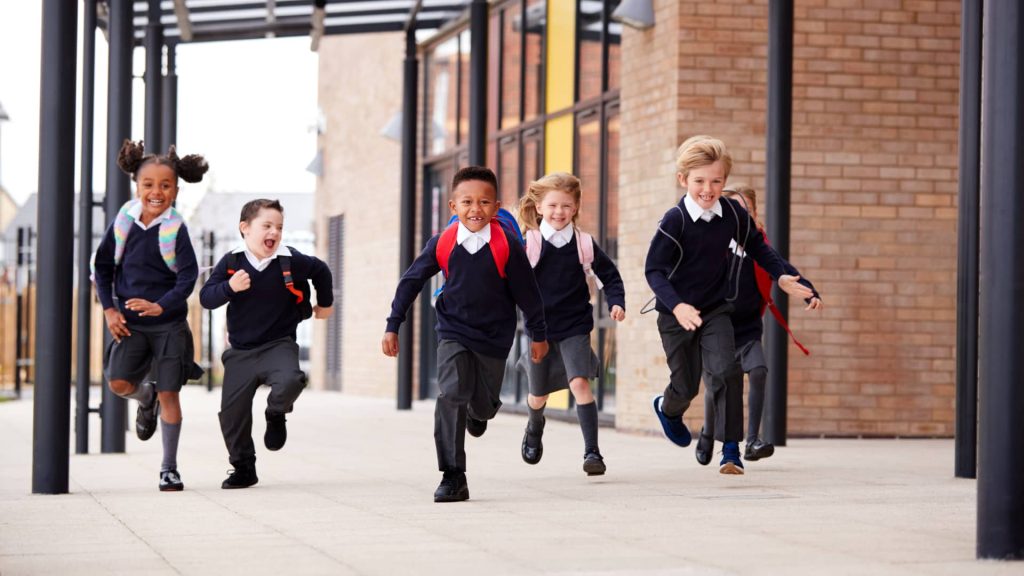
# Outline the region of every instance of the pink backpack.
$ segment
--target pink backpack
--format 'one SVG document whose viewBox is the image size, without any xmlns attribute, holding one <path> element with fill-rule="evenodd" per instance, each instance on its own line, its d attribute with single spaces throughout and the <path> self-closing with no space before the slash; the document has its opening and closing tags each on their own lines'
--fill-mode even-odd
<svg viewBox="0 0 1024 576">
<path fill-rule="evenodd" d="M 574 233 L 577 246 L 579 260 L 586 275 L 593 279 L 598 290 L 603 289 L 603 284 L 593 270 L 592 265 L 594 258 L 593 239 L 591 235 L 578 229 L 574 225 Z M 544 239 L 539 229 L 528 229 L 526 233 L 526 251 L 531 267 L 535 267 L 539 261 Z"/>
</svg>

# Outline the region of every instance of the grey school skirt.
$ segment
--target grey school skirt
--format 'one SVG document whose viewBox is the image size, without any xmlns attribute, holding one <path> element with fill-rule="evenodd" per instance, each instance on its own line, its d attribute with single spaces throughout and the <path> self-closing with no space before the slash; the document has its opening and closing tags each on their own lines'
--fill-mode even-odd
<svg viewBox="0 0 1024 576">
<path fill-rule="evenodd" d="M 590 345 L 590 334 L 569 337 L 559 341 L 549 341 L 549 352 L 539 364 L 531 361 L 529 353 L 523 354 L 518 361 L 519 368 L 525 371 L 528 377 L 530 394 L 538 397 L 568 388 L 570 380 L 580 377 L 589 379 L 598 377 L 599 371 L 599 362 Z"/>
<path fill-rule="evenodd" d="M 766 361 L 761 340 L 752 340 L 736 350 L 736 359 L 741 365 L 743 373 L 750 373 L 754 368 L 761 367 L 767 368 Z"/>
</svg>

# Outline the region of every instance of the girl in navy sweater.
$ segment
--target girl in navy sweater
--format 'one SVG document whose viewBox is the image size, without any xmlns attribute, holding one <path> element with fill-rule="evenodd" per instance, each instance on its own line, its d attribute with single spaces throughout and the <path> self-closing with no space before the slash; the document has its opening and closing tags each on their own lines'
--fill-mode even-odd
<svg viewBox="0 0 1024 576">
<path fill-rule="evenodd" d="M 529 464 L 538 464 L 543 454 L 542 436 L 545 423 L 544 408 L 550 393 L 569 388 L 573 394 L 585 444 L 583 470 L 589 475 L 602 475 L 606 469 L 598 444 L 598 410 L 589 380 L 598 376 L 599 362 L 590 345 L 590 335 L 594 326 L 593 309 L 588 281 L 592 276 L 599 290 L 603 285 L 610 316 L 618 322 L 625 319 L 624 286 L 616 266 L 591 237 L 576 226 L 581 198 L 580 180 L 571 174 L 561 172 L 547 175 L 532 183 L 520 202 L 518 217 L 527 239 L 527 253 L 535 274 L 544 304 L 544 313 L 548 326 L 549 353 L 541 363 L 532 363 L 523 358 L 519 364 L 525 368 L 529 382 L 528 408 L 529 416 L 521 447 L 522 459 Z"/>
<path fill-rule="evenodd" d="M 173 205 L 179 190 L 178 177 L 190 183 L 200 182 L 208 166 L 203 156 L 191 155 L 179 158 L 172 144 L 166 156 L 145 153 L 143 143 L 125 140 L 118 157 L 118 166 L 136 182 L 137 198 L 124 204 L 106 232 L 94 256 L 94 281 L 112 339 L 105 352 L 104 373 L 113 394 L 138 401 L 136 432 L 141 441 L 149 439 L 155 431 L 158 411 L 160 415 L 163 444 L 159 486 L 160 491 L 181 491 L 183 483 L 177 469 L 176 455 L 182 420 L 179 394 L 182 384 L 203 374 L 194 361 L 193 340 L 187 321 L 187 299 L 193 290 L 198 274 L 198 266 L 187 228 Z"/>
</svg>

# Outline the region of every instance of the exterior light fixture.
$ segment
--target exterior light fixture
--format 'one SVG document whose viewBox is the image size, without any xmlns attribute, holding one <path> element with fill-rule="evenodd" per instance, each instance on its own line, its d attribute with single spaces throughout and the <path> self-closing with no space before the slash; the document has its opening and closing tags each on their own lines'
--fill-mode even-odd
<svg viewBox="0 0 1024 576">
<path fill-rule="evenodd" d="M 653 0 L 623 0 L 619 6 L 612 13 L 610 18 L 637 29 L 647 29 L 654 26 L 655 22 L 653 6 Z"/>
</svg>

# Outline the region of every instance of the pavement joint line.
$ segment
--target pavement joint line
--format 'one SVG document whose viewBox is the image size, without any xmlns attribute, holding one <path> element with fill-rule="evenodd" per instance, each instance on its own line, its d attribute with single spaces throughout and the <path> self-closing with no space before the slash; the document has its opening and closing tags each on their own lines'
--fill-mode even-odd
<svg viewBox="0 0 1024 576">
<path fill-rule="evenodd" d="M 182 574 L 182 572 L 168 560 L 165 556 L 152 546 L 152 544 L 133 530 L 122 518 L 112 511 L 91 491 L 83 488 L 83 491 L 106 512 L 126 529 L 133 536 L 141 542 L 158 557 L 162 560 L 165 565 L 177 574 Z"/>
</svg>

